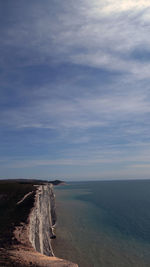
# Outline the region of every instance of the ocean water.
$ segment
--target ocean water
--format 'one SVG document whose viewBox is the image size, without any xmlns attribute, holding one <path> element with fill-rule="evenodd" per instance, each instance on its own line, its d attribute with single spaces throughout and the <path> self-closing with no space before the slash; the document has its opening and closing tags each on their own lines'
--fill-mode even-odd
<svg viewBox="0 0 150 267">
<path fill-rule="evenodd" d="M 70 260 L 77 263 L 80 267 L 141 267 L 150 266 L 150 180 L 138 181 L 110 181 L 82 182 L 70 183 L 66 185 L 55 187 L 56 200 L 57 220 L 56 232 L 57 238 L 54 240 L 52 245 L 56 256 Z"/>
</svg>

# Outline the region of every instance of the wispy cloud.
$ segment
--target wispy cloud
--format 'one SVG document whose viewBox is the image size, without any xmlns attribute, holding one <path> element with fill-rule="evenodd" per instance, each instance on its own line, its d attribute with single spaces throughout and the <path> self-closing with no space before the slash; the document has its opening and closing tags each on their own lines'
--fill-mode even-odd
<svg viewBox="0 0 150 267">
<path fill-rule="evenodd" d="M 102 96 L 98 94 L 96 96 L 90 95 L 89 97 L 69 99 L 70 100 L 55 99 L 43 99 L 45 100 L 38 99 L 33 105 L 22 107 L 13 107 L 3 111 L 1 119 L 4 124 L 21 128 L 27 127 L 40 128 L 54 128 L 58 129 L 67 128 L 85 128 L 107 126 L 112 122 L 116 122 L 127 119 L 130 121 L 137 119 L 139 123 L 142 119 L 143 121 L 143 116 L 148 115 L 150 111 L 149 100 L 143 95 L 139 95 L 135 96 L 129 92 L 125 95 L 115 95 Z"/>
<path fill-rule="evenodd" d="M 14 16 L 11 17 L 12 22 L 7 30 L 3 32 L 2 46 L 5 52 L 9 54 L 8 48 L 14 49 L 15 53 L 11 57 L 7 56 L 5 61 L 12 64 L 27 65 L 48 63 L 47 64 L 62 62 L 68 62 L 87 65 L 95 67 L 101 67 L 135 74 L 138 79 L 139 75 L 143 77 L 149 77 L 148 70 L 150 62 L 137 62 L 132 58 L 128 58 L 128 54 L 134 51 L 138 47 L 145 48 L 149 48 L 149 40 L 148 36 L 149 30 L 149 10 L 150 6 L 148 1 L 126 1 L 125 3 L 118 1 L 91 1 L 87 0 L 82 3 L 79 1 L 66 3 L 64 0 L 58 5 L 54 2 L 45 1 L 42 9 L 39 2 L 33 3 L 32 1 L 29 7 L 25 6 L 25 13 L 24 6 L 18 5 L 18 9 L 13 7 Z M 57 21 L 54 15 L 57 14 Z"/>
<path fill-rule="evenodd" d="M 150 95 L 149 91 L 150 77 L 150 49 L 149 32 L 150 18 L 149 14 L 150 8 L 149 1 L 143 0 L 111 1 L 85 0 L 84 2 L 78 1 L 50 1 L 46 0 L 42 4 L 40 0 L 32 1 L 28 5 L 24 2 L 13 1 L 9 6 L 7 2 L 0 4 L 2 11 L 1 36 L 0 48 L 1 54 L 0 60 L 1 64 L 0 121 L 1 159 L 6 156 L 6 161 L 2 166 L 9 169 L 22 168 L 49 168 L 55 172 L 59 166 L 69 167 L 69 174 L 74 173 L 76 166 L 85 170 L 80 172 L 86 176 L 89 171 L 88 166 L 93 170 L 96 165 L 95 176 L 102 175 L 106 176 L 112 173 L 121 175 L 121 168 L 125 176 L 137 175 L 136 166 L 148 166 L 149 158 L 149 133 Z"/>
</svg>

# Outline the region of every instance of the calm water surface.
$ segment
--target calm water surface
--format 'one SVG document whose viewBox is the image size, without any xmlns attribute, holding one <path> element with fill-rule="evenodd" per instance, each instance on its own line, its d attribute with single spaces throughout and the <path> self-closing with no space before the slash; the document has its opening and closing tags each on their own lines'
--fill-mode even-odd
<svg viewBox="0 0 150 267">
<path fill-rule="evenodd" d="M 52 247 L 53 246 L 55 255 L 72 261 L 78 263 L 79 267 L 134 267 L 141 267 L 150 266 L 150 181 L 110 181 L 104 182 L 100 181 L 96 182 L 78 182 L 63 186 L 55 187 L 56 200 L 58 221 L 56 231 L 57 239 L 53 241 Z"/>
</svg>

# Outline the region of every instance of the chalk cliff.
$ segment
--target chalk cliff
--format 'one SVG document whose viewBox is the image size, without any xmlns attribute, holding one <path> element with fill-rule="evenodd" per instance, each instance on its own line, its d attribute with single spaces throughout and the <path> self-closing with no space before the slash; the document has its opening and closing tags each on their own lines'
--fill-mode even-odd
<svg viewBox="0 0 150 267">
<path fill-rule="evenodd" d="M 0 251 L 0 266 L 4 266 L 25 267 L 33 266 L 40 267 L 78 267 L 78 265 L 70 262 L 66 260 L 55 257 L 51 245 L 51 238 L 54 238 L 53 231 L 53 227 L 56 221 L 55 202 L 55 198 L 53 190 L 53 185 L 49 183 L 45 183 L 41 181 L 33 183 L 35 181 L 30 182 L 22 181 L 17 182 L 16 179 L 13 183 L 11 182 L 4 183 L 4 193 L 0 195 L 1 201 L 6 199 L 6 203 L 9 208 L 4 219 L 4 222 L 7 217 L 8 212 L 12 207 L 11 213 L 13 218 L 9 218 L 9 222 L 6 226 L 7 229 L 11 228 L 11 232 L 7 236 L 1 234 L 2 240 L 1 238 Z M 10 198 L 8 193 L 10 188 L 12 188 L 11 194 Z M 21 196 L 20 200 L 16 195 L 17 191 Z M 5 190 L 7 192 L 6 196 Z M 25 195 L 22 194 L 25 192 Z M 13 201 L 16 199 L 16 202 Z"/>
<path fill-rule="evenodd" d="M 53 228 L 52 228 L 55 224 L 56 220 L 55 203 L 55 198 L 53 190 L 53 185 L 51 184 L 46 184 L 38 187 L 35 198 L 35 204 L 33 209 L 30 215 L 29 230 L 29 239 L 36 251 L 48 256 L 54 256 L 51 245 L 51 237 L 53 237 Z"/>
<path fill-rule="evenodd" d="M 45 184 L 37 187 L 34 206 L 30 214 L 29 219 L 29 239 L 32 245 L 36 251 L 41 253 L 46 256 L 41 258 L 42 255 L 36 254 L 36 258 L 35 262 L 34 259 L 33 254 L 31 258 L 33 263 L 36 263 L 36 266 L 44 267 L 42 266 L 73 267 L 78 267 L 78 265 L 62 259 L 56 258 L 54 255 L 51 244 L 51 238 L 53 238 L 54 237 L 53 228 L 56 222 L 55 199 L 55 197 L 52 184 Z M 29 252 L 28 254 L 28 259 L 29 257 Z M 45 257 L 47 256 L 51 256 L 49 257 Z"/>
</svg>

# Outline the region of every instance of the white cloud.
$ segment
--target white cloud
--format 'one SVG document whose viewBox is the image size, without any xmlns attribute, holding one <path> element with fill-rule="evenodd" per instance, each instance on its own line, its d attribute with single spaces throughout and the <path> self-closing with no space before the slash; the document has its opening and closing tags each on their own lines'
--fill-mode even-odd
<svg viewBox="0 0 150 267">
<path fill-rule="evenodd" d="M 11 168 L 24 168 L 42 166 L 93 166 L 98 165 L 108 167 L 105 165 L 116 167 L 118 163 L 124 168 L 124 173 L 132 173 L 136 166 L 141 162 L 141 166 L 148 166 L 150 151 L 144 147 L 150 147 L 148 142 L 150 126 L 149 122 L 150 104 L 149 86 L 150 72 L 150 48 L 149 29 L 150 21 L 149 10 L 150 6 L 149 1 L 110 0 L 106 1 L 91 0 L 79 1 L 61 1 L 58 6 L 53 0 L 41 2 L 33 1 L 28 11 L 22 7 L 13 11 L 11 19 L 12 23 L 7 24 L 1 35 L 1 67 L 10 69 L 8 74 L 3 76 L 3 82 L 1 88 L 8 88 L 12 96 L 6 95 L 5 103 L 9 98 L 8 105 L 1 110 L 0 119 L 2 127 L 11 127 L 17 131 L 28 130 L 42 130 L 57 133 L 58 136 L 49 135 L 43 142 L 54 142 L 65 145 L 75 145 L 76 149 L 71 147 L 62 152 L 62 158 L 56 145 L 57 159 L 55 160 L 45 156 L 46 160 L 39 158 L 35 160 L 12 160 L 5 165 Z M 25 86 L 24 66 L 31 67 L 31 75 L 33 69 L 42 65 L 56 69 L 50 75 L 54 75 L 52 82 L 42 85 L 32 86 L 33 81 L 31 76 Z M 80 68 L 85 66 L 84 78 L 81 73 L 68 72 L 68 76 L 63 79 L 59 74 L 60 66 L 66 63 L 72 68 L 72 64 Z M 99 73 L 107 70 L 114 75 L 112 80 L 106 85 L 103 80 L 103 74 L 99 78 Z M 21 99 L 28 99 L 31 101 L 20 104 L 16 96 L 18 92 Z M 13 65 L 16 72 L 21 73 L 22 77 L 13 75 L 11 71 Z M 96 70 L 89 75 L 88 69 Z M 37 139 L 41 141 L 42 137 L 37 135 Z M 31 90 L 26 90 L 28 85 Z M 109 173 L 105 170 L 103 174 Z M 12 85 L 16 78 L 16 83 Z M 14 89 L 15 85 L 18 89 Z"/>
<path fill-rule="evenodd" d="M 97 14 L 97 15 L 102 12 L 106 13 L 106 14 L 117 13 L 128 11 L 139 11 L 144 9 L 150 7 L 150 4 L 148 0 L 131 0 L 121 1 L 117 0 L 113 1 L 114 0 L 109 0 L 102 2 L 104 1 L 102 1 L 95 0 L 91 2 L 94 4 L 94 11 L 95 9 L 94 15 Z M 102 8 L 102 11 L 101 10 Z"/>
<path fill-rule="evenodd" d="M 150 63 L 135 60 L 130 54 L 139 46 L 149 48 L 150 44 L 149 35 L 149 22 L 150 24 L 149 10 L 150 6 L 149 1 L 137 1 L 133 0 L 129 1 L 120 1 L 116 0 L 102 1 L 97 0 L 93 1 L 85 0 L 84 2 L 78 1 L 61 2 L 59 6 L 55 7 L 55 16 L 52 16 L 53 5 L 48 1 L 42 4 L 41 12 L 39 7 L 36 3 L 31 6 L 30 15 L 25 24 L 19 19 L 18 23 L 14 24 L 8 29 L 2 42 L 5 46 L 16 47 L 15 58 L 19 57 L 24 60 L 18 59 L 17 64 L 29 64 L 27 65 L 49 63 L 53 62 L 68 62 L 78 64 L 88 65 L 94 67 L 98 67 L 130 73 L 136 75 L 136 78 L 143 77 L 149 77 L 149 73 Z"/>
<path fill-rule="evenodd" d="M 105 148 L 93 147 L 93 146 L 85 148 L 84 150 L 78 148 L 76 149 L 71 149 L 72 155 L 69 152 L 69 157 L 63 153 L 63 157 L 60 157 L 56 159 L 51 159 L 47 157 L 41 158 L 40 155 L 35 158 L 37 159 L 29 159 L 21 157 L 10 157 L 0 162 L 2 169 L 12 170 L 13 173 L 15 169 L 22 173 L 21 169 L 25 169 L 30 171 L 34 169 L 34 177 L 38 177 L 38 168 L 42 168 L 44 167 L 47 172 L 51 174 L 53 167 L 55 170 L 55 174 L 59 173 L 59 169 L 63 171 L 60 176 L 61 178 L 64 174 L 64 169 L 65 167 L 66 173 L 72 169 L 71 177 L 75 177 L 79 168 L 80 175 L 87 179 L 92 174 L 91 178 L 97 178 L 101 179 L 106 178 L 150 178 L 149 174 L 150 166 L 149 162 L 150 160 L 150 144 L 148 143 L 143 145 L 135 144 L 133 148 L 132 146 L 120 151 L 120 147 Z"/>
<path fill-rule="evenodd" d="M 118 122 L 127 118 L 129 121 L 138 118 L 139 121 L 144 119 L 142 116 L 148 114 L 150 110 L 149 100 L 144 95 L 138 95 L 134 96 L 132 93 L 128 93 L 128 94 L 120 96 L 115 96 L 111 95 L 105 96 L 98 95 L 81 98 L 72 99 L 68 100 L 54 99 L 46 99 L 42 101 L 40 100 L 30 106 L 17 108 L 8 110 L 4 110 L 1 114 L 2 115 L 1 120 L 2 123 L 10 125 L 21 128 L 25 128 L 29 127 L 34 128 L 49 128 L 53 129 L 72 128 L 77 128 L 81 129 L 95 127 L 108 126 L 113 121 Z"/>
</svg>

